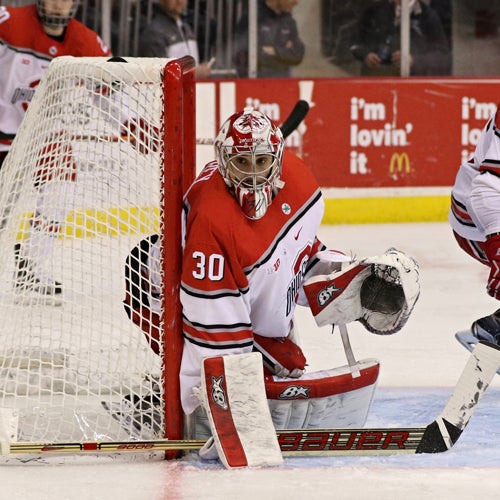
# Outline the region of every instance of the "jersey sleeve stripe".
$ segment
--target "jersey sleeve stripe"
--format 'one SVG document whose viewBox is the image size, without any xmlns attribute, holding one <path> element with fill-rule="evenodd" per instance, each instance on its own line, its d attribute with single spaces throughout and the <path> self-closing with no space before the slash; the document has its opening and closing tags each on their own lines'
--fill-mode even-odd
<svg viewBox="0 0 500 500">
<path fill-rule="evenodd" d="M 181 282 L 181 290 L 188 295 L 192 297 L 214 299 L 226 297 L 239 297 L 248 293 L 248 288 L 240 289 L 236 290 L 226 289 L 223 290 L 219 289 L 214 291 L 202 290 L 197 289 L 190 287 L 183 282 Z"/>
<path fill-rule="evenodd" d="M 25 55 L 34 57 L 41 60 L 45 60 L 49 62 L 54 58 L 47 55 L 28 48 L 20 48 L 9 44 L 2 40 L 0 41 L 0 45 L 4 45 L 10 51 Z"/>
<path fill-rule="evenodd" d="M 313 248 L 311 252 L 315 256 L 318 252 L 326 250 L 328 248 L 322 243 L 317 238 L 314 243 Z M 317 257 L 314 257 L 308 262 L 307 267 L 305 273 L 306 275 L 317 263 L 318 265 L 319 260 Z"/>
<path fill-rule="evenodd" d="M 479 172 L 483 172 L 487 171 L 495 175 L 500 176 L 500 160 L 492 159 L 485 158 L 482 162 L 479 168 Z"/>
<path fill-rule="evenodd" d="M 251 348 L 253 345 L 253 340 L 242 341 L 238 342 L 231 342 L 229 341 L 224 343 L 220 342 L 210 342 L 204 341 L 194 337 L 184 334 L 184 338 L 189 342 L 195 345 L 209 349 L 220 350 L 238 349 L 247 348 Z"/>
<path fill-rule="evenodd" d="M 451 201 L 451 211 L 453 215 L 460 224 L 471 227 L 475 227 L 475 225 L 467 211 L 466 207 L 452 196 Z"/>
<path fill-rule="evenodd" d="M 203 324 L 191 321 L 187 317 L 183 317 L 184 324 L 189 325 L 198 329 L 199 330 L 213 331 L 216 330 L 234 331 L 243 330 L 247 330 L 251 328 L 251 323 L 243 323 L 221 324 L 210 324 L 212 325 Z"/>
<path fill-rule="evenodd" d="M 225 329 L 217 331 L 209 331 L 202 329 L 196 328 L 184 321 L 183 330 L 184 338 L 197 345 L 205 346 L 209 348 L 224 349 L 235 347 L 243 347 L 253 345 L 253 334 L 250 328 L 235 330 L 231 330 Z"/>
</svg>

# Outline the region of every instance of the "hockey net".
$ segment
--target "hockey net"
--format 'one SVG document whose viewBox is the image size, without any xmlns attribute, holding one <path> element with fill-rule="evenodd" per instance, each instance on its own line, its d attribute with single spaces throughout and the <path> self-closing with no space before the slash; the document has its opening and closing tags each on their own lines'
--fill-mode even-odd
<svg viewBox="0 0 500 500">
<path fill-rule="evenodd" d="M 193 59 L 136 59 L 109 62 L 103 58 L 60 57 L 53 60 L 36 91 L 0 175 L 0 433 L 18 441 L 123 440 L 182 437 L 182 421 L 177 383 L 181 349 L 180 308 L 178 297 L 181 235 L 180 218 L 183 191 L 194 176 L 195 120 Z M 128 316 L 123 305 L 126 286 L 125 261 L 142 239 L 154 234 L 160 235 L 163 290 L 160 299 L 159 323 L 161 335 L 159 356 L 152 351 L 148 337 Z"/>
</svg>

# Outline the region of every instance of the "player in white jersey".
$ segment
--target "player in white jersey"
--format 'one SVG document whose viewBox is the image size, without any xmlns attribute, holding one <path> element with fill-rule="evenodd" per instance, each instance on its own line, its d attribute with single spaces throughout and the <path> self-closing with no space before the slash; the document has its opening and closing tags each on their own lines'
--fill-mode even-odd
<svg viewBox="0 0 500 500">
<path fill-rule="evenodd" d="M 499 108 L 489 120 L 482 131 L 473 156 L 459 168 L 453 188 L 449 221 L 456 239 L 460 247 L 471 256 L 483 264 L 487 265 L 490 270 L 486 288 L 488 294 L 500 301 L 500 113 Z M 492 314 L 474 321 L 471 327 L 471 334 L 478 339 L 500 344 L 500 308 Z"/>
<path fill-rule="evenodd" d="M 19 7 L 0 7 L 0 111 L 0 166 L 3 162 L 37 86 L 52 59 L 59 56 L 69 55 L 76 56 L 110 56 L 110 51 L 96 33 L 74 19 L 79 0 L 37 0 L 36 4 Z M 50 253 L 55 239 L 65 217 L 65 210 L 53 210 L 47 213 L 47 202 L 53 197 L 50 193 L 50 159 L 40 166 L 41 175 L 38 176 L 37 187 L 39 195 L 37 203 L 37 213 L 31 221 L 24 244 L 17 244 L 15 250 L 17 267 L 16 286 L 18 290 L 31 290 L 39 294 L 53 296 L 62 294 L 61 284 L 53 280 L 43 270 L 37 269 L 33 264 L 41 253 L 46 254 Z M 68 172 L 66 179 L 70 191 L 76 174 L 73 162 L 68 148 Z"/>
</svg>

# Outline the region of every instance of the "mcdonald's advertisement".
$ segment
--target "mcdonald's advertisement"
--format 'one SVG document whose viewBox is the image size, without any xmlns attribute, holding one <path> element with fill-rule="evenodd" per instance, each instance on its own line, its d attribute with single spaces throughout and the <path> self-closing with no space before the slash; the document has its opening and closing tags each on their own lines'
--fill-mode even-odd
<svg viewBox="0 0 500 500">
<path fill-rule="evenodd" d="M 235 110 L 251 105 L 267 114 L 277 122 L 282 124 L 298 99 L 309 101 L 310 109 L 304 121 L 287 139 L 287 147 L 302 157 L 313 171 L 327 198 L 337 198 L 337 208 L 349 198 L 379 197 L 377 208 L 381 207 L 380 200 L 399 196 L 398 211 L 404 204 L 403 197 L 408 196 L 408 211 L 415 211 L 415 203 L 426 200 L 433 205 L 440 204 L 437 214 L 423 216 L 424 220 L 441 220 L 446 217 L 450 191 L 459 165 L 471 156 L 482 128 L 494 112 L 499 99 L 499 79 L 450 78 L 442 79 L 412 78 L 317 79 L 258 80 L 218 81 L 217 95 L 219 123 Z"/>
</svg>

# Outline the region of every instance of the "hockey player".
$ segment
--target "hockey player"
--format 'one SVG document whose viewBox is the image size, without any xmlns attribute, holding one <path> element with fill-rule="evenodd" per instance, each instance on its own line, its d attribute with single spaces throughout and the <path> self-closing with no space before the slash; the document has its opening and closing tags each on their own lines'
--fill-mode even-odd
<svg viewBox="0 0 500 500">
<path fill-rule="evenodd" d="M 249 108 L 230 117 L 223 125 L 215 141 L 216 161 L 207 165 L 188 192 L 186 198 L 186 237 L 183 258 L 181 293 L 184 322 L 183 330 L 185 339 L 181 371 L 181 394 L 184 411 L 190 415 L 200 403 L 191 390 L 199 384 L 201 360 L 207 356 L 250 352 L 255 348 L 262 353 L 267 372 L 290 377 L 299 377 L 305 371 L 306 359 L 293 337 L 293 315 L 302 282 L 315 265 L 320 265 L 317 254 L 327 248 L 315 237 L 323 215 L 323 202 L 321 193 L 311 172 L 298 157 L 284 153 L 284 141 L 279 128 L 260 112 Z"/>
<path fill-rule="evenodd" d="M 500 301 L 500 112 L 498 107 L 495 113 L 486 124 L 480 136 L 473 156 L 459 168 L 452 191 L 449 219 L 454 235 L 460 247 L 468 254 L 490 268 L 486 291 L 492 297 Z M 479 340 L 500 344 L 500 308 L 492 314 L 474 321 L 469 331 L 457 333 L 458 340 L 468 348 Z"/>
<path fill-rule="evenodd" d="M 19 7 L 0 7 L 0 105 L 0 165 L 2 164 L 24 116 L 25 111 L 42 76 L 53 58 L 64 55 L 81 56 L 110 56 L 110 51 L 97 34 L 76 20 L 74 16 L 78 7 L 78 0 L 37 0 L 36 4 Z M 16 286 L 18 291 L 30 290 L 48 296 L 60 295 L 62 291 L 61 284 L 55 281 L 42 270 L 37 270 L 33 263 L 37 255 L 50 253 L 55 238 L 62 224 L 63 211 L 53 211 L 46 213 L 45 200 L 51 197 L 49 183 L 51 177 L 48 172 L 50 165 L 50 159 L 40 166 L 40 174 L 35 181 L 39 195 L 37 203 L 37 212 L 32 220 L 23 245 L 17 244 L 15 250 L 17 267 Z M 57 144 L 47 146 L 55 155 Z M 68 155 L 68 170 L 73 168 L 72 161 Z M 70 182 L 74 172 L 66 176 Z"/>
<path fill-rule="evenodd" d="M 293 320 L 296 304 L 309 305 L 302 286 L 308 277 L 322 275 L 325 282 L 329 280 L 322 273 L 340 272 L 343 264 L 352 260 L 340 252 L 328 252 L 316 235 L 323 216 L 324 204 L 321 192 L 311 171 L 298 157 L 284 152 L 284 140 L 280 130 L 268 117 L 250 107 L 230 117 L 223 125 L 215 141 L 216 162 L 209 163 L 189 190 L 185 198 L 186 229 L 181 288 L 184 324 L 183 331 L 185 340 L 181 370 L 181 395 L 184 411 L 189 415 L 200 405 L 192 390 L 200 383 L 200 365 L 203 358 L 217 354 L 236 354 L 257 350 L 262 354 L 266 371 L 280 377 L 299 377 L 305 372 L 306 360 L 294 334 Z"/>
<path fill-rule="evenodd" d="M 323 216 L 324 205 L 321 192 L 311 171 L 299 158 L 284 151 L 284 139 L 280 130 L 268 117 L 250 107 L 230 117 L 223 125 L 215 141 L 216 160 L 206 166 L 185 195 L 185 242 L 183 257 L 181 291 L 184 345 L 180 377 L 183 410 L 203 422 L 197 390 L 201 384 L 201 367 L 203 359 L 223 355 L 243 355 L 256 351 L 262 355 L 267 384 L 273 385 L 277 377 L 295 388 L 306 367 L 306 359 L 299 344 L 293 321 L 296 304 L 310 305 L 320 323 L 332 324 L 361 320 L 370 331 L 381 334 L 393 333 L 401 328 L 408 317 L 418 296 L 418 274 L 415 262 L 400 252 L 392 250 L 381 257 L 357 262 L 340 252 L 328 251 L 316 236 Z M 152 348 L 159 353 L 158 329 L 160 308 L 161 280 L 158 238 L 153 235 L 134 248 L 126 263 L 126 288 L 125 308 L 130 318 L 143 329 Z M 336 389 L 327 383 L 329 391 L 316 405 L 311 396 L 298 401 L 279 401 L 287 407 L 278 408 L 272 416 L 276 428 L 286 428 L 291 424 L 307 427 L 314 421 L 319 426 L 332 426 L 331 414 L 341 410 L 328 399 Z M 407 294 L 398 277 L 403 270 L 412 281 Z M 319 371 L 313 386 L 330 375 Z M 303 282 L 313 276 L 307 297 Z M 377 265 L 380 274 L 371 276 Z"/>
</svg>

